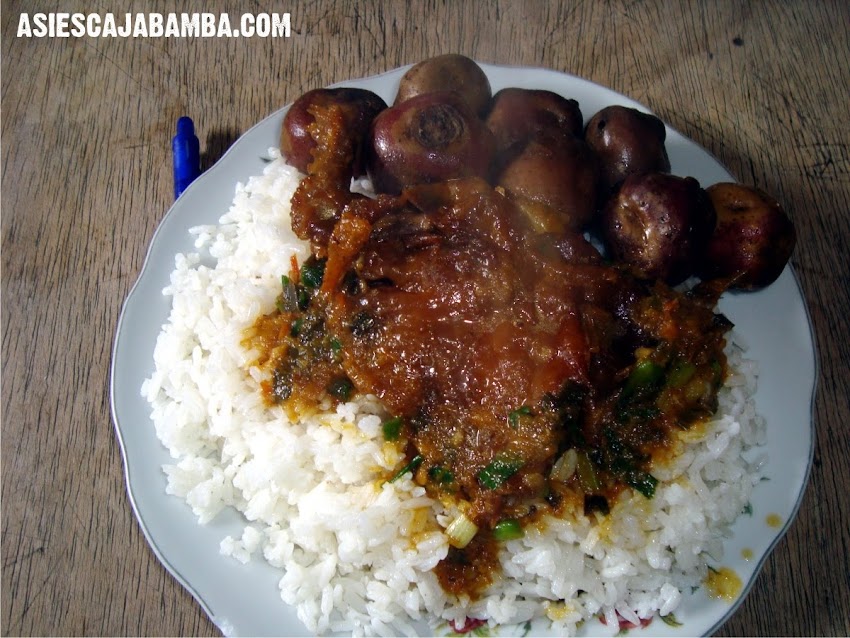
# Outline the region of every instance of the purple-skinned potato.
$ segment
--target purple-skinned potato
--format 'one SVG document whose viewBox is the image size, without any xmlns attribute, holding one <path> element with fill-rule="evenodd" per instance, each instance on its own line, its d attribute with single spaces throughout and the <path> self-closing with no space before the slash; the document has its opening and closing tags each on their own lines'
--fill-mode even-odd
<svg viewBox="0 0 850 638">
<path fill-rule="evenodd" d="M 793 223 L 776 199 L 757 188 L 735 183 L 718 183 L 706 188 L 717 215 L 717 225 L 708 243 L 700 269 L 700 276 L 704 279 L 729 279 L 731 288 L 746 290 L 755 290 L 773 283 L 782 272 L 790 258 L 796 242 L 796 231 Z"/>
<path fill-rule="evenodd" d="M 491 133 L 465 102 L 452 91 L 419 95 L 387 109 L 374 119 L 367 147 L 367 162 L 369 175 L 377 192 L 397 194 L 407 187 L 423 183 L 430 183 L 464 177 L 487 177 L 494 154 L 494 141 Z"/>
<path fill-rule="evenodd" d="M 355 88 L 324 88 L 309 91 L 301 96 L 291 105 L 284 118 L 281 133 L 281 152 L 286 161 L 303 173 L 307 173 L 309 165 L 313 160 L 313 151 L 315 142 L 309 131 L 309 126 L 316 120 L 310 112 L 311 107 L 338 104 L 342 109 L 353 146 L 353 161 L 352 172 L 355 177 L 365 176 L 365 168 L 362 147 L 374 117 L 388 106 L 383 99 L 371 91 Z"/>
<path fill-rule="evenodd" d="M 627 177 L 607 203 L 601 215 L 601 227 L 606 248 L 613 260 L 626 265 L 633 274 L 642 279 L 660 279 L 671 285 L 678 284 L 694 274 L 716 223 L 716 214 L 709 198 L 696 179 L 689 177 L 680 177 L 664 173 L 645 173 Z"/>
<path fill-rule="evenodd" d="M 414 97 L 427 93 L 453 91 L 465 100 L 474 113 L 480 117 L 485 113 L 489 106 L 492 95 L 490 84 L 487 76 L 474 60 L 459 54 L 445 54 L 418 62 L 406 72 L 400 81 L 394 106 Z"/>
<path fill-rule="evenodd" d="M 490 110 L 485 121 L 496 139 L 497 151 L 500 155 L 509 154 L 512 149 L 540 133 L 552 135 L 566 134 L 581 138 L 583 127 L 583 117 L 577 101 L 546 90 L 507 88 L 499 91 L 493 98 Z"/>
<path fill-rule="evenodd" d="M 657 117 L 632 108 L 619 105 L 613 105 L 604 108 L 594 115 L 585 128 L 585 140 L 599 157 L 602 171 L 603 185 L 610 190 L 614 188 L 629 175 L 652 172 L 669 172 L 671 168 L 665 145 L 666 131 L 664 123 Z"/>
<path fill-rule="evenodd" d="M 499 173 L 496 182 L 518 200 L 524 198 L 536 205 L 550 208 L 563 219 L 566 226 L 573 230 L 581 230 L 588 226 L 594 218 L 597 208 L 598 179 L 599 175 L 596 159 L 589 147 L 581 140 L 569 135 L 539 135 L 530 140 Z"/>
</svg>

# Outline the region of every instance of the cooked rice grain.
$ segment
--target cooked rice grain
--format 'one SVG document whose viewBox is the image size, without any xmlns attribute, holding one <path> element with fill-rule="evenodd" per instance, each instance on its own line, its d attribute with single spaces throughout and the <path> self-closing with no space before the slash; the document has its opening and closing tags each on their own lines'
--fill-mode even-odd
<svg viewBox="0 0 850 638">
<path fill-rule="evenodd" d="M 309 249 L 291 233 L 287 206 L 300 176 L 274 153 L 264 173 L 237 187 L 233 204 L 217 225 L 192 228 L 197 253 L 177 255 L 167 294 L 173 309 L 159 336 L 154 354 L 155 370 L 141 390 L 150 403 L 155 431 L 176 462 L 165 467 L 169 493 L 186 500 L 202 525 L 230 506 L 243 513 L 246 524 L 240 538 L 222 538 L 221 552 L 245 563 L 257 554 L 281 570 L 280 595 L 310 631 L 381 635 L 414 634 L 416 621 L 427 620 L 434 628 L 448 620 L 462 624 L 466 617 L 487 618 L 491 625 L 534 622 L 571 635 L 582 621 L 601 614 L 614 627 L 618 615 L 632 621 L 673 612 L 689 590 L 704 580 L 707 559 L 719 560 L 729 526 L 746 505 L 764 459 L 748 451 L 765 441 L 764 421 L 754 411 L 755 367 L 734 344 L 727 347 L 732 375 L 720 395 L 720 413 L 704 426 L 681 434 L 682 454 L 653 472 L 662 481 L 651 501 L 637 494 L 622 499 L 607 517 L 570 517 L 527 532 L 522 539 L 505 542 L 501 557 L 504 577 L 476 602 L 449 600 L 431 571 L 449 549 L 441 527 L 451 516 L 408 478 L 387 485 L 382 479 L 403 461 L 400 452 L 381 439 L 382 406 L 370 396 L 291 423 L 281 410 L 264 406 L 257 388 L 258 370 L 246 370 L 252 355 L 241 347 L 242 335 L 260 313 L 271 311 L 292 254 L 305 259 Z"/>
</svg>

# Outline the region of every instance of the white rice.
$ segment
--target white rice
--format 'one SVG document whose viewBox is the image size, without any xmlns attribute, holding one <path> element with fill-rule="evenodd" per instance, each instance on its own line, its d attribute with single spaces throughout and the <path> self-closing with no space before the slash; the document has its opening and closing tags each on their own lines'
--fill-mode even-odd
<svg viewBox="0 0 850 638">
<path fill-rule="evenodd" d="M 749 501 L 752 486 L 760 479 L 760 460 L 745 451 L 764 442 L 764 422 L 754 411 L 755 369 L 734 344 L 727 349 L 733 374 L 720 394 L 720 414 L 705 427 L 683 434 L 683 452 L 668 466 L 652 469 L 660 481 L 653 500 L 637 494 L 620 500 L 609 515 L 550 520 L 543 530 L 529 529 L 523 539 L 505 542 L 501 557 L 504 576 L 477 602 L 449 600 L 431 570 L 449 551 L 442 528 L 453 516 L 408 478 L 389 484 L 381 481 L 404 460 L 394 445 L 383 442 L 380 424 L 385 412 L 374 398 L 358 399 L 310 419 L 290 423 L 281 409 L 265 407 L 257 387 L 259 371 L 245 369 L 252 357 L 241 345 L 242 332 L 262 313 L 271 311 L 293 254 L 303 259 L 309 251 L 290 231 L 288 202 L 301 176 L 272 152 L 274 159 L 260 175 L 237 187 L 234 202 L 217 225 L 192 229 L 198 253 L 177 255 L 171 281 L 163 293 L 172 298 L 172 312 L 156 343 L 154 372 L 141 389 L 150 404 L 156 433 L 175 461 L 165 467 L 169 493 L 185 500 L 203 525 L 227 507 L 243 512 L 245 524 L 241 537 L 221 539 L 221 552 L 245 563 L 256 554 L 281 570 L 280 595 L 311 632 L 393 635 L 414 633 L 413 622 L 427 620 L 434 629 L 444 622 L 485 617 L 491 625 L 526 623 L 572 635 L 583 621 L 602 614 L 613 628 L 618 616 L 631 621 L 674 612 L 685 593 L 705 580 L 707 561 L 718 562 L 729 526 Z"/>
</svg>

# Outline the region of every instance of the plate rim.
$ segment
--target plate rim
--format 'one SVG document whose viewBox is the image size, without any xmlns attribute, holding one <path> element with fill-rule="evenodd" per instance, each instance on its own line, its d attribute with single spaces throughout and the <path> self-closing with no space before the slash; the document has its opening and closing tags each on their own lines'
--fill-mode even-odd
<svg viewBox="0 0 850 638">
<path fill-rule="evenodd" d="M 234 628 L 214 612 L 213 607 L 183 573 L 174 566 L 157 542 L 143 516 L 132 481 L 132 462 L 122 428 L 116 386 L 122 340 L 128 337 L 123 331 L 126 321 L 126 315 L 149 272 L 155 250 L 170 221 L 177 217 L 182 206 L 177 198 L 158 222 L 149 242 L 141 267 L 122 304 L 114 334 L 109 370 L 109 388 L 110 412 L 122 459 L 125 488 L 135 517 L 151 550 L 165 568 L 198 603 L 209 618 L 226 635 Z M 733 616 L 750 593 L 770 556 L 796 520 L 810 483 L 817 434 L 815 416 L 816 399 L 820 382 L 820 365 L 815 332 L 808 303 L 795 269 L 790 262 L 787 266 L 800 299 L 806 322 L 813 368 L 813 374 L 807 394 L 809 398 L 808 421 L 809 441 L 802 483 L 790 513 L 754 566 L 752 572 L 736 598 L 703 635 L 713 634 Z M 654 113 L 643 104 L 626 95 L 591 80 L 560 70 L 534 66 L 500 64 L 477 62 L 487 72 L 510 73 L 540 73 L 559 77 L 559 81 L 578 82 L 591 89 L 604 91 L 646 112 Z M 290 102 L 255 123 L 242 134 L 217 161 L 187 188 L 185 194 L 199 190 L 203 184 L 212 182 L 230 161 L 240 143 L 258 130 L 284 115 L 292 103 Z M 414 64 L 408 64 L 366 77 L 339 81 L 328 86 L 334 87 L 393 80 Z M 728 169 L 710 152 L 701 145 L 665 122 L 666 128 L 700 150 L 721 170 L 737 181 Z M 164 498 L 176 498 L 163 492 Z"/>
</svg>

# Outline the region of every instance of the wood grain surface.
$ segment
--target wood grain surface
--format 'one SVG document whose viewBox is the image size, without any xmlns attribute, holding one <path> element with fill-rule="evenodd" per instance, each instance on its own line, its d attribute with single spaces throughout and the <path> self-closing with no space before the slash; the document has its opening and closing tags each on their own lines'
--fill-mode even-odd
<svg viewBox="0 0 850 638">
<path fill-rule="evenodd" d="M 812 476 L 797 519 L 768 560 L 750 595 L 718 635 L 850 635 L 850 324 L 850 201 L 850 99 L 850 4 L 843 0 L 760 2 L 541 1 L 255 2 L 205 2 L 202 10 L 237 18 L 244 12 L 292 12 L 290 39 L 18 38 L 21 12 L 55 11 L 118 12 L 106 2 L 2 1 L 2 602 L 3 635 L 216 635 L 218 631 L 191 597 L 158 562 L 141 533 L 127 497 L 121 456 L 110 415 L 108 377 L 114 334 L 122 304 L 137 277 L 154 230 L 173 201 L 170 144 L 177 117 L 190 113 L 200 125 L 204 166 L 208 166 L 249 127 L 310 88 L 381 72 L 440 53 L 460 52 L 485 62 L 546 67 L 579 75 L 637 99 L 719 158 L 738 178 L 774 194 L 793 216 L 800 239 L 792 260 L 807 301 L 818 344 L 820 381 L 814 412 L 817 440 Z M 188 11 L 184 3 L 126 2 L 119 12 Z"/>
</svg>

